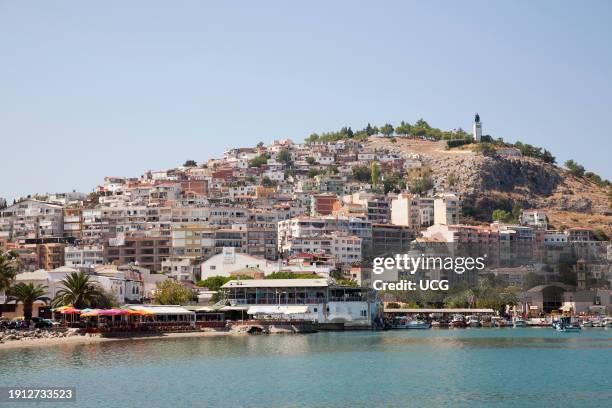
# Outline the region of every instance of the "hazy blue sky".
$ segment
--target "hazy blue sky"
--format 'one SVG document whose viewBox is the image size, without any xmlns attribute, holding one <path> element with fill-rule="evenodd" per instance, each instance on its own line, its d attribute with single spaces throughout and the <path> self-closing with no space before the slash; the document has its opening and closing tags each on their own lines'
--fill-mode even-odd
<svg viewBox="0 0 612 408">
<path fill-rule="evenodd" d="M 561 163 L 570 157 L 607 178 L 612 178 L 610 121 L 612 105 L 612 1 L 563 2 L 545 1 L 490 2 L 486 1 L 355 2 L 299 2 L 277 1 L 211 2 L 103 1 L 0 1 L 0 138 L 2 150 L 0 196 L 13 197 L 30 193 L 73 190 L 89 191 L 107 175 L 136 176 L 149 169 L 162 169 L 181 164 L 186 159 L 204 160 L 232 146 L 249 145 L 280 138 L 304 139 L 309 133 L 388 122 L 414 121 L 422 117 L 438 128 L 470 127 L 474 112 L 480 112 L 485 132 L 510 141 L 517 140 L 549 148 Z"/>
</svg>

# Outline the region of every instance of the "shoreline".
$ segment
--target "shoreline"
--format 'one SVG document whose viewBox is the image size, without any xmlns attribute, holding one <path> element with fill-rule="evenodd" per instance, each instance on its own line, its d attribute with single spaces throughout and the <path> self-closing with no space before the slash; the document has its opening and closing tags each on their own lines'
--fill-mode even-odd
<svg viewBox="0 0 612 408">
<path fill-rule="evenodd" d="M 121 337 L 103 337 L 99 335 L 78 335 L 69 337 L 49 338 L 36 338 L 25 340 L 11 340 L 0 344 L 0 351 L 27 348 L 47 347 L 56 346 L 70 346 L 96 344 L 111 342 L 150 340 L 159 340 L 181 338 L 216 337 L 227 336 L 243 335 L 243 333 L 214 331 L 202 331 L 198 332 L 165 333 L 154 335 L 137 335 Z"/>
</svg>

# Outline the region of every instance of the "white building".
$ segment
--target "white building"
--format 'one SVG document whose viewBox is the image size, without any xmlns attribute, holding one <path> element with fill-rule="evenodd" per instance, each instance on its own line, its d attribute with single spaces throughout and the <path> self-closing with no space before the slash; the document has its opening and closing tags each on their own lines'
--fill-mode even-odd
<svg viewBox="0 0 612 408">
<path fill-rule="evenodd" d="M 62 206 L 33 199 L 28 199 L 12 205 L 0 211 L 0 238 L 5 238 L 15 241 L 19 239 L 53 237 L 59 237 L 63 236 L 63 210 Z"/>
<path fill-rule="evenodd" d="M 461 211 L 461 202 L 455 194 L 449 193 L 438 195 L 434 200 L 434 224 L 454 225 L 459 223 L 459 219 Z"/>
<path fill-rule="evenodd" d="M 391 224 L 398 225 L 407 226 L 411 228 L 417 228 L 429 226 L 433 224 L 434 216 L 434 198 L 422 197 L 407 193 L 400 193 L 391 203 Z"/>
<path fill-rule="evenodd" d="M 338 286 L 326 279 L 271 279 L 267 280 L 232 280 L 221 287 L 224 293 L 224 300 L 232 306 L 244 308 L 249 315 L 270 314 L 298 314 L 300 318 L 313 321 L 321 325 L 330 324 L 365 328 L 371 326 L 373 317 L 377 315 L 378 304 L 368 301 L 365 291 L 360 288 Z"/>
<path fill-rule="evenodd" d="M 547 229 L 548 225 L 547 217 L 546 213 L 540 210 L 522 210 L 520 216 L 519 220 L 521 225 L 530 226 L 545 229 Z"/>
<path fill-rule="evenodd" d="M 104 263 L 104 249 L 103 245 L 85 245 L 81 246 L 68 246 L 64 248 L 64 252 L 65 266 L 76 269 L 89 269 Z"/>
<path fill-rule="evenodd" d="M 291 237 L 282 245 L 281 250 L 285 255 L 290 256 L 301 253 L 318 254 L 324 254 L 330 256 L 333 260 L 334 264 L 349 264 L 362 261 L 362 244 L 360 238 L 346 234 L 334 232 L 334 233 L 309 237 Z"/>
<path fill-rule="evenodd" d="M 261 271 L 266 275 L 279 271 L 279 263 L 269 261 L 263 258 L 251 256 L 243 253 L 236 252 L 234 247 L 224 247 L 221 253 L 213 256 L 201 264 L 201 279 L 204 280 L 213 276 L 223 276 L 227 277 L 232 275 L 236 271 L 247 269 L 257 269 Z"/>
</svg>

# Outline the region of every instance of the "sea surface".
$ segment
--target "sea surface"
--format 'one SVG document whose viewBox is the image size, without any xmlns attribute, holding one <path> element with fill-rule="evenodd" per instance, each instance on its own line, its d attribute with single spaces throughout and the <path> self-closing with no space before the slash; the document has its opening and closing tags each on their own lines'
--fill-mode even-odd
<svg viewBox="0 0 612 408">
<path fill-rule="evenodd" d="M 52 403 L 0 403 L 0 406 L 85 407 L 91 408 L 130 407 L 487 407 L 612 407 L 612 330 L 595 328 L 576 333 L 559 333 L 550 328 L 484 329 L 442 329 L 375 332 L 325 332 L 301 335 L 271 335 L 147 340 L 0 351 L 0 386 L 76 386 L 76 402 Z"/>
</svg>

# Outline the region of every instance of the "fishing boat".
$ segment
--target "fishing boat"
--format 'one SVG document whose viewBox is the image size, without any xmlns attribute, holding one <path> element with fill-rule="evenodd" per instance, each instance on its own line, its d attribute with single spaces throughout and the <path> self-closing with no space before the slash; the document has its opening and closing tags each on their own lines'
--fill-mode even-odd
<svg viewBox="0 0 612 408">
<path fill-rule="evenodd" d="M 466 318 L 462 315 L 456 314 L 458 315 L 454 315 L 452 320 L 451 321 L 449 326 L 453 328 L 465 328 L 467 325 L 465 319 Z"/>
<path fill-rule="evenodd" d="M 513 323 L 512 323 L 514 328 L 521 327 L 526 327 L 527 325 L 527 324 L 526 320 L 520 317 L 517 316 L 513 318 Z"/>
<path fill-rule="evenodd" d="M 582 329 L 579 325 L 575 325 L 571 323 L 571 318 L 568 316 L 563 316 L 559 320 L 554 322 L 553 325 L 556 331 L 563 332 L 578 332 Z"/>
<path fill-rule="evenodd" d="M 474 327 L 472 328 L 481 327 L 481 323 L 477 315 L 470 315 L 466 317 L 466 325 L 469 327 Z"/>
<path fill-rule="evenodd" d="M 431 324 L 427 322 L 420 320 L 409 320 L 406 318 L 400 317 L 396 318 L 392 327 L 394 329 L 427 329 L 431 328 Z"/>
</svg>

